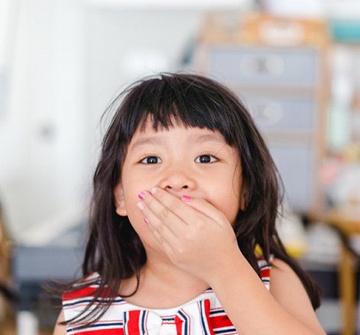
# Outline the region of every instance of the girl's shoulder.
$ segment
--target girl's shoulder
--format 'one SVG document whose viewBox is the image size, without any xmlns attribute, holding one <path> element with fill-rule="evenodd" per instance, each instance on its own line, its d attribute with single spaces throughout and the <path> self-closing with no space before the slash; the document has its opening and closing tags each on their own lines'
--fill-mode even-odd
<svg viewBox="0 0 360 335">
<path fill-rule="evenodd" d="M 100 308 L 101 311 L 107 311 L 107 317 L 114 318 L 115 315 L 119 313 L 121 314 L 126 303 L 120 296 L 113 294 L 109 287 L 103 284 L 101 277 L 98 273 L 95 272 L 80 280 L 69 290 L 64 292 L 62 296 L 62 309 L 64 320 L 68 321 L 75 320 L 81 321 L 83 317 L 87 318 L 87 316 L 92 315 L 90 311 Z M 74 329 L 79 325 L 76 323 L 68 325 L 69 329 Z M 95 318 L 98 314 L 93 313 Z M 77 334 L 76 330 L 73 334 Z M 90 316 L 89 321 L 92 320 Z"/>
<path fill-rule="evenodd" d="M 293 315 L 297 315 L 299 319 L 306 320 L 310 326 L 318 323 L 310 297 L 307 292 L 303 283 L 291 266 L 281 259 L 275 258 L 272 263 L 271 287 L 270 292 L 277 302 L 290 313 Z"/>
<path fill-rule="evenodd" d="M 304 286 L 300 278 L 296 273 L 292 267 L 284 261 L 275 257 L 272 262 L 271 279 L 271 292 L 274 297 L 278 300 L 282 300 L 287 301 L 289 296 L 296 297 L 299 302 L 302 301 L 306 306 L 310 301 L 308 295 Z"/>
<path fill-rule="evenodd" d="M 289 280 L 293 281 L 291 282 L 296 282 L 301 283 L 301 281 L 299 277 L 291 266 L 284 261 L 278 258 L 274 258 L 271 263 L 271 267 L 272 279 L 273 285 L 280 285 L 280 286 Z"/>
</svg>

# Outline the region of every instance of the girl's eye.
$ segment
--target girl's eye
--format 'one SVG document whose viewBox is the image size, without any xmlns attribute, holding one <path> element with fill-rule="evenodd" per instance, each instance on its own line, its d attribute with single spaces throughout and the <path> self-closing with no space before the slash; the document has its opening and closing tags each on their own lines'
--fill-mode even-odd
<svg viewBox="0 0 360 335">
<path fill-rule="evenodd" d="M 160 158 L 155 156 L 149 156 L 147 157 L 146 157 L 142 160 L 141 161 L 142 164 L 158 164 L 162 162 Z"/>
<path fill-rule="evenodd" d="M 202 155 L 198 156 L 195 160 L 195 162 L 200 163 L 213 163 L 217 161 L 217 158 L 213 157 L 215 156 L 209 155 Z"/>
</svg>

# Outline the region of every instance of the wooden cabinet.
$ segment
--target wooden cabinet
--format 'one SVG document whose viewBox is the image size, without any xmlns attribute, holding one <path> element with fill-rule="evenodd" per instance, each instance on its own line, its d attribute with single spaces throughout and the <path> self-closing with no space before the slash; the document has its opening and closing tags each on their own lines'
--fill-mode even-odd
<svg viewBox="0 0 360 335">
<path fill-rule="evenodd" d="M 206 23 L 202 32 L 196 52 L 196 70 L 223 83 L 235 92 L 247 106 L 268 144 L 285 186 L 285 200 L 293 210 L 301 214 L 317 214 L 322 211 L 323 201 L 320 173 L 322 161 L 325 151 L 326 129 L 326 114 L 328 78 L 327 67 L 327 43 L 326 26 L 320 22 L 294 20 L 257 15 L 241 19 L 230 28 L 224 19 L 212 19 Z M 295 31 L 297 37 L 296 44 L 290 31 Z M 261 31 L 266 32 L 261 40 Z M 303 39 L 299 39 L 301 28 Z M 269 31 L 274 35 L 269 37 Z"/>
</svg>

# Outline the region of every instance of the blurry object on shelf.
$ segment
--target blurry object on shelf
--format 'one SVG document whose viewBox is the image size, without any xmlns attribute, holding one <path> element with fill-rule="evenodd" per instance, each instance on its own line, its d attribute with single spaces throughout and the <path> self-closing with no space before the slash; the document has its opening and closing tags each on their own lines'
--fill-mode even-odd
<svg viewBox="0 0 360 335">
<path fill-rule="evenodd" d="M 360 49 L 355 47 L 342 44 L 333 46 L 332 58 L 331 103 L 328 127 L 329 132 L 328 144 L 329 152 L 324 163 L 321 175 L 323 184 L 326 189 L 327 197 L 330 202 L 330 207 L 341 207 L 349 203 L 353 203 L 360 202 L 360 90 L 360 83 L 359 79 L 360 69 L 360 63 L 358 59 Z"/>
<path fill-rule="evenodd" d="M 305 260 L 310 261 L 314 263 L 327 264 L 331 264 L 336 265 L 339 260 L 341 245 L 341 241 L 337 233 L 331 228 L 327 224 L 319 222 L 320 223 L 314 223 L 308 227 L 307 232 L 307 251 L 304 257 Z"/>
<path fill-rule="evenodd" d="M 347 151 L 345 149 L 343 157 L 339 158 L 337 163 L 333 162 L 332 164 L 338 164 L 337 169 L 337 176 L 332 183 L 327 185 L 327 191 L 329 200 L 332 207 L 342 207 L 351 206 L 353 208 L 357 206 L 360 208 L 360 160 L 358 148 L 353 148 L 349 147 Z M 360 217 L 360 211 L 359 213 L 359 219 Z"/>
<path fill-rule="evenodd" d="M 351 143 L 360 147 L 360 87 L 355 87 L 355 91 L 353 97 L 351 109 L 351 119 L 350 126 L 351 124 L 350 133 L 350 139 Z M 359 70 L 358 68 L 357 79 L 360 74 L 360 62 L 358 65 Z M 360 81 L 359 83 L 355 83 L 356 86 L 360 86 Z M 358 52 L 358 56 L 360 56 L 360 52 Z"/>
<path fill-rule="evenodd" d="M 337 180 L 341 169 L 342 165 L 340 157 L 332 156 L 330 156 L 325 158 L 321 169 L 320 175 L 320 179 L 322 183 L 326 187 L 333 185 Z"/>
<path fill-rule="evenodd" d="M 353 251 L 354 250 L 359 256 L 360 254 L 360 221 L 359 224 L 359 232 L 354 234 L 350 236 L 349 241 L 350 245 Z"/>
<path fill-rule="evenodd" d="M 332 49 L 332 58 L 331 93 L 331 104 L 330 106 L 328 134 L 329 149 L 333 152 L 337 153 L 342 152 L 346 146 L 350 144 L 352 124 L 351 124 L 353 101 L 355 97 L 356 77 L 357 73 L 355 63 L 356 56 L 353 50 L 343 45 L 335 45 Z"/>
<path fill-rule="evenodd" d="M 330 29 L 332 37 L 335 41 L 349 43 L 360 43 L 360 2 L 357 0 L 326 0 L 326 7 L 329 18 Z"/>
<path fill-rule="evenodd" d="M 263 14 L 253 14 L 245 17 L 240 35 L 241 40 L 245 43 L 263 43 L 269 45 L 289 46 L 300 45 L 306 45 L 323 44 L 328 42 L 327 29 L 327 25 L 325 20 L 319 19 L 294 18 L 274 16 Z"/>
<path fill-rule="evenodd" d="M 279 235 L 282 240 L 287 251 L 291 256 L 296 257 L 300 257 L 304 255 L 307 251 L 307 242 L 306 233 L 303 225 L 300 218 L 289 210 L 284 210 L 283 216 L 278 219 L 277 224 L 277 228 Z"/>
<path fill-rule="evenodd" d="M 356 19 L 337 19 L 330 19 L 330 29 L 332 37 L 335 41 L 341 42 L 352 43 L 360 43 L 360 18 Z"/>
<path fill-rule="evenodd" d="M 308 18 L 316 18 L 321 17 L 325 15 L 324 7 L 322 1 L 318 0 L 304 0 L 300 1 L 278 0 L 263 0 L 263 9 L 268 13 L 272 15 L 297 18 L 301 17 Z"/>
<path fill-rule="evenodd" d="M 355 238 L 350 242 L 355 245 L 357 244 L 357 236 L 360 232 L 360 201 L 356 199 L 352 199 L 336 207 L 329 210 L 325 220 L 327 224 L 338 229 L 342 234 L 348 237 L 354 234 Z M 351 247 L 349 239 L 345 242 Z M 356 249 L 358 248 L 356 245 Z"/>
<path fill-rule="evenodd" d="M 355 144 L 350 144 L 344 148 L 343 153 L 344 161 L 348 164 L 355 164 L 359 162 L 360 162 L 360 146 L 354 143 Z"/>
<path fill-rule="evenodd" d="M 249 13 L 244 16 L 240 15 L 230 20 L 227 16 L 218 14 L 208 15 L 204 24 L 204 28 L 200 35 L 201 41 L 207 43 L 212 43 L 216 42 L 229 43 L 260 44 L 275 46 L 294 46 L 317 45 L 324 45 L 330 42 L 328 31 L 328 26 L 326 20 L 319 18 L 315 19 L 301 18 L 293 18 L 277 16 L 261 13 Z"/>
</svg>

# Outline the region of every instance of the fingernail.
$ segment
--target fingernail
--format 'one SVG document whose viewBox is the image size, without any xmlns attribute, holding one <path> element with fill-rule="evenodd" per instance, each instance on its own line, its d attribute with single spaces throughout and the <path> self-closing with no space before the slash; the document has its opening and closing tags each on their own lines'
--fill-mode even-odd
<svg viewBox="0 0 360 335">
<path fill-rule="evenodd" d="M 149 222 L 150 221 L 146 218 L 144 218 L 144 221 L 147 225 Z"/>
<path fill-rule="evenodd" d="M 145 198 L 145 193 L 144 192 L 140 192 L 138 195 L 138 198 L 142 200 Z"/>
<path fill-rule="evenodd" d="M 143 202 L 139 202 L 135 205 L 139 208 L 137 209 L 144 210 L 145 207 L 144 206 Z"/>
<path fill-rule="evenodd" d="M 153 187 L 150 192 L 153 194 L 155 194 L 157 192 L 157 188 L 155 187 Z"/>
<path fill-rule="evenodd" d="M 190 202 L 192 198 L 188 196 L 184 195 L 183 197 L 182 195 L 182 200 L 185 202 Z"/>
</svg>

